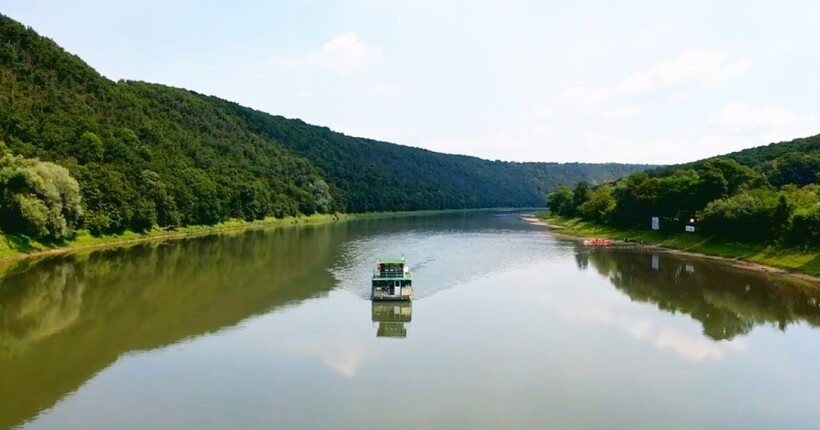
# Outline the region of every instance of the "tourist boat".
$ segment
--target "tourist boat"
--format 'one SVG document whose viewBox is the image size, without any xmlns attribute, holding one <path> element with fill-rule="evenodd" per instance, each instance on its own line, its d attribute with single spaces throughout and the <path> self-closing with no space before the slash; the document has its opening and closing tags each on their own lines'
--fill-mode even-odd
<svg viewBox="0 0 820 430">
<path fill-rule="evenodd" d="M 377 260 L 372 279 L 371 296 L 371 300 L 410 300 L 412 296 L 412 278 L 404 257 L 397 259 L 381 259 Z"/>
<path fill-rule="evenodd" d="M 583 244 L 587 246 L 607 246 L 612 244 L 612 241 L 608 239 L 603 239 L 597 238 L 599 239 L 587 239 L 583 241 Z"/>
</svg>

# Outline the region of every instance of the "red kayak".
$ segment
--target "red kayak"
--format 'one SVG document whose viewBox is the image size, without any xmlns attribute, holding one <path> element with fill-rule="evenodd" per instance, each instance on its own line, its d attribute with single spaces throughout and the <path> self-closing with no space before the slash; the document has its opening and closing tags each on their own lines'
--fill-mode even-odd
<svg viewBox="0 0 820 430">
<path fill-rule="evenodd" d="M 611 245 L 612 241 L 608 239 L 587 239 L 583 241 L 584 245 L 589 246 L 607 246 Z"/>
</svg>

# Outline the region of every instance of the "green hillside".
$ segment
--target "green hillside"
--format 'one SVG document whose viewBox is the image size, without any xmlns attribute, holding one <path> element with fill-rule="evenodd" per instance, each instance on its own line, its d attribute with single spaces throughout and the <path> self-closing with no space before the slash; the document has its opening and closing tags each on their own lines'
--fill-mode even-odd
<svg viewBox="0 0 820 430">
<path fill-rule="evenodd" d="M 789 184 L 802 185 L 818 182 L 817 174 L 820 170 L 820 133 L 818 135 L 794 139 L 790 141 L 775 143 L 743 150 L 707 159 L 678 165 L 666 166 L 650 170 L 648 173 L 653 176 L 666 176 L 685 169 L 701 169 L 711 160 L 721 159 L 734 161 L 742 165 L 753 169 L 763 175 L 768 183 L 775 186 L 780 186 Z"/>
<path fill-rule="evenodd" d="M 574 216 L 600 224 L 629 229 L 646 229 L 652 217 L 660 217 L 662 229 L 668 233 L 681 233 L 686 225 L 692 225 L 708 239 L 729 242 L 770 245 L 803 249 L 820 249 L 820 135 L 763 146 L 681 165 L 658 168 L 645 173 L 635 173 L 613 183 L 595 187 L 578 184 L 574 189 L 559 187 L 548 196 L 548 204 L 553 212 L 565 216 Z"/>
<path fill-rule="evenodd" d="M 298 120 L 289 120 L 216 99 L 244 119 L 248 128 L 261 135 L 279 142 L 296 153 L 309 159 L 326 174 L 329 181 L 339 187 L 345 209 L 355 212 L 365 211 L 492 207 L 541 206 L 546 192 L 561 183 L 572 183 L 579 180 L 599 182 L 620 177 L 650 166 L 617 164 L 543 163 L 523 163 L 485 160 L 471 156 L 441 154 L 427 150 L 343 135 L 325 128 L 312 126 Z"/>
<path fill-rule="evenodd" d="M 22 233 L 34 237 L 70 237 L 77 228 L 85 228 L 96 234 L 186 225 L 213 224 L 230 218 L 255 219 L 321 212 L 353 212 L 542 205 L 544 192 L 559 184 L 582 180 L 595 183 L 610 180 L 647 167 L 638 165 L 600 164 L 513 163 L 444 154 L 339 134 L 326 128 L 249 109 L 230 102 L 181 89 L 140 82 L 108 80 L 54 42 L 0 14 L 0 228 L 7 233 Z"/>
<path fill-rule="evenodd" d="M 820 154 L 820 135 L 816 135 L 808 137 L 795 139 L 787 142 L 773 143 L 763 146 L 743 150 L 725 155 L 726 158 L 732 159 L 741 164 L 751 167 L 759 166 L 782 157 L 790 153 L 811 154 Z"/>
</svg>

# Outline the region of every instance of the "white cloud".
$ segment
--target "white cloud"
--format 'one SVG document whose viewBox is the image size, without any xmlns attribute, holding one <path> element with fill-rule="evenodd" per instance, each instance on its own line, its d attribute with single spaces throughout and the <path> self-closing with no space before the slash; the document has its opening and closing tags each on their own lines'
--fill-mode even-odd
<svg viewBox="0 0 820 430">
<path fill-rule="evenodd" d="M 326 350 L 318 350 L 317 353 L 321 362 L 341 375 L 350 378 L 355 375 L 366 359 L 364 348 L 359 345 L 345 344 L 341 343 L 336 345 L 329 345 Z"/>
<path fill-rule="evenodd" d="M 297 355 L 317 360 L 329 369 L 344 377 L 351 378 L 355 376 L 364 364 L 379 360 L 378 352 L 371 351 L 362 343 L 349 339 L 315 339 L 309 340 L 303 339 L 285 346 L 286 350 Z"/>
<path fill-rule="evenodd" d="M 309 66 L 333 71 L 341 73 L 351 73 L 362 69 L 378 61 L 382 56 L 381 49 L 367 46 L 354 32 L 347 32 L 325 43 L 319 50 L 297 57 L 275 57 L 268 60 L 267 64 L 271 65 L 296 66 Z"/>
<path fill-rule="evenodd" d="M 743 74 L 750 68 L 751 62 L 745 59 L 729 61 L 726 54 L 720 51 L 710 52 L 699 50 L 691 50 L 685 52 L 674 60 L 660 63 L 647 70 L 634 73 L 620 84 L 612 87 L 579 87 L 571 88 L 563 93 L 560 98 L 563 103 L 582 106 L 595 105 L 608 103 L 618 99 L 631 98 L 652 93 L 661 89 L 668 89 L 680 87 L 686 85 L 695 85 L 713 88 L 722 86 L 730 80 Z"/>
<path fill-rule="evenodd" d="M 347 32 L 331 40 L 321 47 L 319 51 L 307 55 L 306 59 L 307 63 L 319 67 L 345 73 L 356 71 L 378 60 L 381 56 L 381 50 L 369 47 L 363 43 L 355 32 Z"/>
<path fill-rule="evenodd" d="M 710 124 L 728 128 L 735 131 L 761 130 L 772 129 L 787 129 L 791 130 L 804 127 L 816 122 L 812 115 L 801 114 L 785 108 L 773 106 L 767 106 L 752 108 L 742 102 L 733 102 L 725 105 L 718 111 L 713 114 L 709 119 Z"/>
<path fill-rule="evenodd" d="M 532 121 L 536 121 L 548 118 L 555 114 L 556 112 L 555 108 L 546 104 L 542 104 L 537 106 L 531 110 L 523 113 L 519 117 L 519 119 L 526 122 Z"/>
<path fill-rule="evenodd" d="M 654 322 L 648 318 L 641 316 L 646 305 L 634 303 L 625 296 L 612 294 L 614 292 L 598 293 L 585 293 L 581 300 L 577 300 L 577 293 L 570 295 L 546 293 L 526 287 L 520 287 L 517 292 L 524 295 L 536 306 L 552 310 L 565 320 L 576 324 L 595 324 L 615 327 L 622 330 L 635 340 L 648 343 L 659 349 L 672 351 L 685 360 L 695 363 L 724 360 L 729 352 L 748 352 L 748 344 L 742 339 L 738 338 L 728 341 L 715 341 L 705 338 L 701 335 L 688 333 L 660 320 Z"/>
<path fill-rule="evenodd" d="M 366 92 L 369 96 L 381 98 L 393 98 L 401 96 L 404 92 L 402 88 L 398 86 L 390 84 L 380 83 L 375 83 L 367 86 Z"/>
<path fill-rule="evenodd" d="M 723 342 L 718 342 L 710 341 L 698 336 L 694 336 L 674 329 L 663 329 L 655 343 L 658 348 L 665 349 L 669 349 L 676 352 L 680 356 L 685 359 L 692 362 L 702 362 L 706 360 L 720 361 L 724 359 L 727 351 L 732 350 L 740 352 L 744 352 L 748 350 L 748 346 L 743 340 L 739 339 Z"/>
<path fill-rule="evenodd" d="M 604 111 L 600 114 L 600 118 L 606 120 L 623 120 L 632 118 L 636 116 L 640 111 L 639 107 L 633 106 L 620 106 Z"/>
</svg>

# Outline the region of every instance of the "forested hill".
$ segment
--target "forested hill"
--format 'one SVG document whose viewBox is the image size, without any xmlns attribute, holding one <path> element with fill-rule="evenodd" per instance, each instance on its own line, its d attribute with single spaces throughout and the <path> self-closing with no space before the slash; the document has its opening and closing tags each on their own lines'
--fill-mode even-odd
<svg viewBox="0 0 820 430">
<path fill-rule="evenodd" d="M 256 219 L 264 217 L 339 211 L 373 211 L 541 205 L 544 193 L 558 184 L 580 181 L 601 182 L 649 167 L 640 165 L 525 163 L 489 161 L 472 157 L 444 154 L 382 142 L 351 137 L 299 121 L 258 112 L 233 103 L 184 90 L 140 82 L 110 81 L 55 43 L 5 16 L 0 17 L 0 230 L 57 238 L 69 235 L 78 227 L 86 227 L 95 234 L 192 224 L 211 224 L 230 218 Z"/>
<path fill-rule="evenodd" d="M 353 137 L 332 131 L 327 128 L 309 125 L 299 120 L 290 120 L 217 99 L 216 101 L 245 120 L 248 128 L 261 135 L 274 140 L 310 160 L 325 173 L 328 180 L 340 188 L 340 196 L 350 211 L 390 210 L 488 207 L 542 206 L 546 192 L 559 184 L 567 184 L 581 180 L 598 183 L 647 169 L 652 166 L 610 163 L 604 164 L 558 163 L 523 163 L 485 160 L 470 156 L 445 154 L 363 138 Z"/>
<path fill-rule="evenodd" d="M 727 154 L 723 157 L 735 160 L 739 163 L 751 167 L 761 166 L 765 163 L 774 161 L 790 153 L 796 153 L 806 155 L 820 155 L 820 134 L 813 136 L 794 139 L 788 142 L 772 143 L 767 145 L 743 150 Z"/>
<path fill-rule="evenodd" d="M 574 190 L 561 185 L 548 196 L 548 204 L 553 211 L 561 215 L 580 217 L 600 223 L 629 228 L 648 228 L 650 217 L 660 217 L 662 229 L 678 233 L 694 221 L 698 230 L 716 239 L 725 241 L 806 247 L 820 250 L 820 134 L 745 150 L 686 164 L 659 168 L 643 173 L 634 173 L 615 182 L 594 187 L 579 182 Z"/>
<path fill-rule="evenodd" d="M 813 136 L 798 138 L 786 142 L 772 143 L 698 161 L 677 165 L 665 166 L 649 170 L 650 176 L 666 177 L 685 170 L 702 170 L 707 166 L 721 160 L 732 160 L 742 166 L 748 167 L 761 174 L 767 184 L 777 187 L 791 184 L 799 186 L 820 183 L 820 134 Z"/>
</svg>

